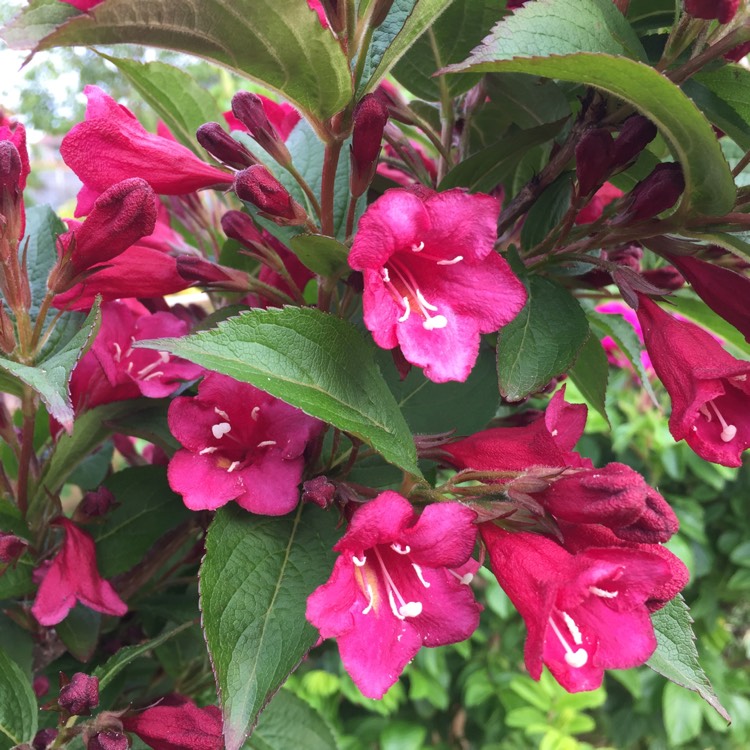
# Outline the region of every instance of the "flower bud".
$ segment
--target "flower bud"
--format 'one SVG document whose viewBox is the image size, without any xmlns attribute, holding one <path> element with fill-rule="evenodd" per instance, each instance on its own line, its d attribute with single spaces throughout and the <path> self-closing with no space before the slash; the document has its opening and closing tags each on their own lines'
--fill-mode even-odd
<svg viewBox="0 0 750 750">
<path fill-rule="evenodd" d="M 116 499 L 113 493 L 105 487 L 101 485 L 97 490 L 87 492 L 83 497 L 76 510 L 76 515 L 82 514 L 86 519 L 103 516 L 112 510 L 116 503 Z"/>
<path fill-rule="evenodd" d="M 196 133 L 196 137 L 201 146 L 209 153 L 223 163 L 235 169 L 242 169 L 258 163 L 258 161 L 248 149 L 233 138 L 216 122 L 209 122 L 200 126 Z"/>
<path fill-rule="evenodd" d="M 634 160 L 657 135 L 657 130 L 651 121 L 640 115 L 634 115 L 627 119 L 621 128 L 618 136 L 615 140 L 612 150 L 612 166 L 616 169 L 622 168 Z"/>
<path fill-rule="evenodd" d="M 32 741 L 32 746 L 33 750 L 45 750 L 51 745 L 58 735 L 58 730 L 54 728 L 48 728 L 39 730 Z"/>
<path fill-rule="evenodd" d="M 575 147 L 576 163 L 576 172 L 579 186 L 577 195 L 584 196 L 589 195 L 594 189 L 603 184 L 612 169 L 612 137 L 607 130 L 599 128 L 587 131 Z"/>
<path fill-rule="evenodd" d="M 69 682 L 61 687 L 58 702 L 60 707 L 72 715 L 89 715 L 92 709 L 99 705 L 99 681 L 97 677 L 87 675 L 83 673 L 75 673 Z"/>
<path fill-rule="evenodd" d="M 376 170 L 385 126 L 388 120 L 388 108 L 376 94 L 368 94 L 360 100 L 353 113 L 353 129 L 351 151 L 351 195 L 356 198 L 364 193 L 372 180 Z"/>
<path fill-rule="evenodd" d="M 724 54 L 723 58 L 734 62 L 738 62 L 750 52 L 750 41 L 734 47 Z"/>
<path fill-rule="evenodd" d="M 228 291 L 247 292 L 249 288 L 248 274 L 242 271 L 212 263 L 200 257 L 184 255 L 178 257 L 176 262 L 177 272 L 185 279 L 193 283 L 206 287 Z"/>
<path fill-rule="evenodd" d="M 370 21 L 370 25 L 373 29 L 379 27 L 385 20 L 393 4 L 394 0 L 373 0 L 373 9 Z"/>
<path fill-rule="evenodd" d="M 721 24 L 727 24 L 733 19 L 739 7 L 740 0 L 684 0 L 684 6 L 687 13 L 695 18 L 699 18 L 709 20 L 716 19 Z"/>
<path fill-rule="evenodd" d="M 685 188 L 685 184 L 682 169 L 680 163 L 663 163 L 656 166 L 650 175 L 639 182 L 626 197 L 622 213 L 613 220 L 612 225 L 638 222 L 652 218 L 675 205 Z"/>
<path fill-rule="evenodd" d="M 9 354 L 15 349 L 16 345 L 15 333 L 12 321 L 8 315 L 2 302 L 0 300 L 0 348 L 4 353 Z"/>
<path fill-rule="evenodd" d="M 685 283 L 685 280 L 681 273 L 673 266 L 664 266 L 662 267 L 643 271 L 642 276 L 652 285 L 666 291 L 674 291 L 683 287 Z"/>
<path fill-rule="evenodd" d="M 3 139 L 0 143 L 0 192 L 7 192 L 15 199 L 20 193 L 20 182 L 22 174 L 22 164 L 20 155 L 15 145 L 11 142 Z"/>
<path fill-rule="evenodd" d="M 101 731 L 88 738 L 86 746 L 87 750 L 127 750 L 130 744 L 127 736 L 122 732 L 110 729 L 110 730 Z"/>
<path fill-rule="evenodd" d="M 235 210 L 230 210 L 225 213 L 221 219 L 222 228 L 227 237 L 235 240 L 249 249 L 252 249 L 254 245 L 263 243 L 263 237 L 251 217 L 241 211 Z"/>
<path fill-rule="evenodd" d="M 251 203 L 257 207 L 270 218 L 280 224 L 291 225 L 303 225 L 307 219 L 304 209 L 294 200 L 286 189 L 269 171 L 265 166 L 258 164 L 238 173 L 235 179 L 234 188 L 237 195 L 241 200 Z"/>
<path fill-rule="evenodd" d="M 23 554 L 27 547 L 27 542 L 11 533 L 0 531 L 0 562 L 5 564 L 14 562 Z"/>
<path fill-rule="evenodd" d="M 325 476 L 321 475 L 303 483 L 303 488 L 302 501 L 314 503 L 324 509 L 328 508 L 332 504 L 336 488 Z"/>
<path fill-rule="evenodd" d="M 276 130 L 267 117 L 262 100 L 258 95 L 249 92 L 241 91 L 234 95 L 231 104 L 233 115 L 246 126 L 251 136 L 278 162 L 284 166 L 288 166 L 292 163 L 289 151 Z"/>
</svg>

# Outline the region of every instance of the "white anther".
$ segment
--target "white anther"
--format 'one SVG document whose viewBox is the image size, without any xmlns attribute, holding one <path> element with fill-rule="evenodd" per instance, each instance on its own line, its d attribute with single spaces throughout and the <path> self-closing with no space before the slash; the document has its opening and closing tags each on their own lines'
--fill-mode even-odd
<svg viewBox="0 0 750 750">
<path fill-rule="evenodd" d="M 741 374 L 743 375 L 734 376 L 730 379 L 740 382 L 745 382 L 747 379 L 747 374 Z"/>
<path fill-rule="evenodd" d="M 220 439 L 231 430 L 231 425 L 227 422 L 222 422 L 212 426 L 212 433 L 215 439 Z"/>
<path fill-rule="evenodd" d="M 399 554 L 404 555 L 408 554 L 412 551 L 409 545 L 405 545 L 403 548 L 400 544 L 394 543 L 390 545 L 392 549 Z"/>
<path fill-rule="evenodd" d="M 407 297 L 403 297 L 402 299 L 404 306 L 405 310 L 401 317 L 398 318 L 398 322 L 405 322 L 409 318 L 411 310 L 409 301 Z"/>
<path fill-rule="evenodd" d="M 422 611 L 422 602 L 407 602 L 399 608 L 399 612 L 404 618 L 409 617 L 415 617 L 420 615 Z"/>
<path fill-rule="evenodd" d="M 468 572 L 462 576 L 452 569 L 447 569 L 449 573 L 453 575 L 461 584 L 466 585 L 470 584 L 473 580 L 475 574 Z"/>
<path fill-rule="evenodd" d="M 437 264 L 445 266 L 453 265 L 462 261 L 465 258 L 461 255 L 458 255 L 453 258 L 454 259 L 437 261 Z"/>
<path fill-rule="evenodd" d="M 367 590 L 368 600 L 368 604 L 366 608 L 362 610 L 362 614 L 365 615 L 369 613 L 372 609 L 374 604 L 374 596 L 371 585 L 368 583 L 366 586 Z"/>
<path fill-rule="evenodd" d="M 366 563 L 366 557 L 364 554 L 361 559 L 356 556 L 352 555 L 352 561 L 356 567 L 363 567 Z"/>
<path fill-rule="evenodd" d="M 420 241 L 418 245 L 414 244 L 412 244 L 411 248 L 412 252 L 416 253 L 421 252 L 424 248 L 424 242 Z"/>
<path fill-rule="evenodd" d="M 229 416 L 226 412 L 221 409 L 217 407 L 214 407 L 214 412 L 219 416 L 228 421 L 229 420 Z"/>
<path fill-rule="evenodd" d="M 554 437 L 558 436 L 558 431 L 559 430 L 555 429 L 551 431 L 551 436 Z"/>
<path fill-rule="evenodd" d="M 122 351 L 120 346 L 117 342 L 113 342 L 113 346 L 116 350 L 114 356 L 115 361 L 119 363 L 121 361 L 122 355 Z"/>
<path fill-rule="evenodd" d="M 445 316 L 441 315 L 439 315 L 426 319 L 423 323 L 423 327 L 427 330 L 441 329 L 447 327 L 447 320 Z"/>
<path fill-rule="evenodd" d="M 150 364 L 138 371 L 137 376 L 140 379 L 145 379 L 148 374 L 152 372 L 158 367 L 163 364 L 163 362 L 160 357 L 160 359 Z"/>
<path fill-rule="evenodd" d="M 722 427 L 722 431 L 720 435 L 721 440 L 726 443 L 731 442 L 736 437 L 737 431 L 736 426 L 727 423 L 713 401 L 709 401 L 708 403 L 715 413 Z"/>
<path fill-rule="evenodd" d="M 417 298 L 422 306 L 427 309 L 433 311 L 437 311 L 438 307 L 428 302 L 424 297 L 420 290 L 416 287 L 415 291 Z"/>
<path fill-rule="evenodd" d="M 594 586 L 590 586 L 589 589 L 590 592 L 595 595 L 602 598 L 613 599 L 619 595 L 619 591 L 608 591 Z"/>
<path fill-rule="evenodd" d="M 422 584 L 426 588 L 430 588 L 430 582 L 426 581 L 423 575 L 421 567 L 419 565 L 412 563 L 412 566 L 417 576 Z"/>
<path fill-rule="evenodd" d="M 271 440 L 268 440 L 258 443 L 256 447 L 258 448 L 274 446 L 277 444 L 277 441 Z"/>
<path fill-rule="evenodd" d="M 216 447 L 211 447 L 211 446 L 203 449 L 199 451 L 199 455 L 202 455 L 211 454 L 217 451 L 219 449 Z"/>
<path fill-rule="evenodd" d="M 230 465 L 227 470 L 227 474 L 232 472 L 240 465 L 240 461 L 233 461 Z"/>
<path fill-rule="evenodd" d="M 558 639 L 565 650 L 565 660 L 568 665 L 574 668 L 579 668 L 585 665 L 588 660 L 588 654 L 584 648 L 579 648 L 574 651 L 567 642 L 565 638 L 556 624 L 550 616 L 548 621 Z"/>
<path fill-rule="evenodd" d="M 583 642 L 581 633 L 578 627 L 575 622 L 569 614 L 563 611 L 561 611 L 562 616 L 567 626 L 570 633 L 573 638 L 576 645 L 580 646 Z"/>
<path fill-rule="evenodd" d="M 390 283 L 390 278 L 388 268 L 384 266 L 381 270 L 381 274 L 384 282 L 386 283 Z"/>
<path fill-rule="evenodd" d="M 162 362 L 166 364 L 170 361 L 170 354 L 167 352 L 163 351 L 159 351 L 158 354 Z"/>
<path fill-rule="evenodd" d="M 259 406 L 256 406 L 252 409 L 251 414 L 251 418 L 253 421 L 257 421 L 259 416 L 260 408 Z"/>
</svg>

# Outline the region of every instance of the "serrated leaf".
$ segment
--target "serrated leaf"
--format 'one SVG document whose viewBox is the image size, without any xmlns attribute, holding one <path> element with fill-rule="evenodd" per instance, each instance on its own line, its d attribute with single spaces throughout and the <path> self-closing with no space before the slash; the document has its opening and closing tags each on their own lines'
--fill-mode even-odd
<svg viewBox="0 0 750 750">
<path fill-rule="evenodd" d="M 530 149 L 551 139 L 561 131 L 563 120 L 509 134 L 496 143 L 474 154 L 457 165 L 446 174 L 439 187 L 440 191 L 455 187 L 466 187 L 472 192 L 489 192 L 508 177 Z"/>
<path fill-rule="evenodd" d="M 571 206 L 572 186 L 572 177 L 570 173 L 563 173 L 550 185 L 541 194 L 529 211 L 522 227 L 520 237 L 522 249 L 528 250 L 542 242 L 547 236 L 562 220 Z"/>
<path fill-rule="evenodd" d="M 576 299 L 567 291 L 548 279 L 538 276 L 531 276 L 524 280 L 528 293 L 527 303 L 515 319 L 503 328 L 498 335 L 497 366 L 500 392 L 508 401 L 518 401 L 540 389 L 552 379 L 563 373 L 575 360 L 589 333 L 589 329 L 585 314 Z"/>
<path fill-rule="evenodd" d="M 607 357 L 599 339 L 592 333 L 590 333 L 573 366 L 569 371 L 568 375 L 586 400 L 605 420 L 609 425 L 609 420 L 605 406 L 609 369 Z"/>
<path fill-rule="evenodd" d="M 495 27 L 493 34 L 462 63 L 444 68 L 444 73 L 485 72 L 517 72 L 535 74 L 597 87 L 629 103 L 653 121 L 666 139 L 675 158 L 683 167 L 686 183 L 682 206 L 688 211 L 719 216 L 731 210 L 735 197 L 734 180 L 708 120 L 677 86 L 651 67 L 622 55 L 645 59 L 633 31 L 610 0 L 535 0 Z"/>
<path fill-rule="evenodd" d="M 54 0 L 30 0 L 27 6 L 4 27 L 0 36 L 11 49 L 30 49 L 70 18 L 81 13 L 71 5 Z"/>
<path fill-rule="evenodd" d="M 392 463 L 418 476 L 414 444 L 406 422 L 374 361 L 373 348 L 351 324 L 311 308 L 286 307 L 282 309 L 254 310 L 222 322 L 214 330 L 198 332 L 183 338 L 138 342 L 137 346 L 166 351 L 241 381 L 248 382 L 324 421 L 365 441 Z"/>
<path fill-rule="evenodd" d="M 57 420 L 69 433 L 73 428 L 74 411 L 69 392 L 69 384 L 73 369 L 93 341 L 100 323 L 100 303 L 98 298 L 80 329 L 64 346 L 33 366 L 25 365 L 0 356 L 0 368 L 14 376 L 37 392 L 46 406 L 50 416 Z"/>
<path fill-rule="evenodd" d="M 36 321 L 42 301 L 47 293 L 47 279 L 58 258 L 56 247 L 57 236 L 66 231 L 66 227 L 49 205 L 29 207 L 26 211 L 26 224 L 25 235 L 20 244 L 19 249 L 25 251 L 32 302 L 29 312 L 32 323 Z"/>
<path fill-rule="evenodd" d="M 570 105 L 560 87 L 550 80 L 530 75 L 505 73 L 486 75 L 484 83 L 490 100 L 480 111 L 479 116 L 487 109 L 495 111 L 496 132 L 502 122 L 508 122 L 526 129 L 549 123 L 565 120 L 571 113 Z"/>
<path fill-rule="evenodd" d="M 192 76 L 178 68 L 159 61 L 143 63 L 133 60 L 112 57 L 99 52 L 100 56 L 115 65 L 145 101 L 165 123 L 178 141 L 201 157 L 205 158 L 205 152 L 198 148 L 195 133 L 202 124 L 218 120 L 219 107 L 212 95 L 204 88 L 200 86 Z"/>
<path fill-rule="evenodd" d="M 70 653 L 80 662 L 87 662 L 92 656 L 97 645 L 101 620 L 100 613 L 78 604 L 70 612 L 65 619 L 56 626 L 56 631 Z"/>
<path fill-rule="evenodd" d="M 33 52 L 60 46 L 135 43 L 170 49 L 205 58 L 276 90 L 301 110 L 321 120 L 327 119 L 345 107 L 352 95 L 352 84 L 346 57 L 330 31 L 321 27 L 317 17 L 304 0 L 202 0 L 187 8 L 181 0 L 108 0 L 96 8 L 95 13 L 78 15 L 45 36 L 34 45 Z M 30 34 L 22 33 L 27 21 L 21 20 L 4 38 L 12 48 L 27 48 Z"/>
<path fill-rule="evenodd" d="M 746 262 L 750 261 L 750 233 L 746 232 L 728 233 L 728 232 L 700 234 L 696 234 L 684 232 L 685 236 L 708 243 L 717 245 L 731 252 L 742 260 Z"/>
<path fill-rule="evenodd" d="M 462 94 L 478 82 L 480 76 L 470 75 L 438 79 L 432 77 L 433 73 L 446 65 L 462 61 L 486 34 L 488 29 L 502 16 L 504 9 L 497 0 L 453 0 L 445 11 L 415 42 L 393 69 L 393 76 L 415 96 L 428 101 L 439 101 L 441 97 L 441 87 L 445 85 L 445 94 L 451 98 Z"/>
<path fill-rule="evenodd" d="M 37 723 L 38 711 L 36 699 L 29 679 L 15 662 L 0 648 L 0 750 L 9 750 L 15 746 L 26 742 L 30 743 L 37 731 Z"/>
<path fill-rule="evenodd" d="M 290 240 L 289 246 L 302 263 L 313 272 L 322 276 L 335 277 L 348 268 L 348 250 L 344 245 L 334 238 L 321 235 L 301 234 Z"/>
<path fill-rule="evenodd" d="M 99 680 L 99 691 L 103 691 L 121 671 L 133 661 L 145 655 L 178 634 L 193 626 L 193 621 L 182 624 L 142 644 L 122 648 L 104 664 L 98 667 L 93 673 Z"/>
<path fill-rule="evenodd" d="M 425 31 L 446 10 L 453 0 L 395 0 L 384 21 L 374 32 L 363 69 L 363 73 L 357 93 L 357 97 L 375 89 L 390 70 Z"/>
<path fill-rule="evenodd" d="M 206 538 L 206 553 L 200 574 L 200 597 L 204 631 L 214 667 L 224 719 L 224 733 L 227 750 L 238 750 L 256 723 L 263 708 L 318 638 L 318 632 L 305 619 L 306 598 L 329 577 L 335 556 L 331 549 L 336 540 L 335 519 L 317 509 L 300 505 L 295 515 L 275 518 L 250 514 L 239 508 L 223 508 L 218 511 Z"/>
<path fill-rule="evenodd" d="M 303 700 L 287 690 L 282 689 L 274 697 L 264 711 L 252 736 L 245 747 L 254 750 L 286 750 L 297 747 L 307 750 L 337 750 L 339 745 L 331 728 L 319 713 Z"/>
<path fill-rule="evenodd" d="M 750 149 L 750 75 L 750 71 L 738 64 L 728 64 L 711 71 L 702 70 L 683 85 L 687 92 L 703 110 L 711 120 L 745 150 Z M 695 86 L 701 89 L 691 88 Z"/>
<path fill-rule="evenodd" d="M 107 515 L 105 522 L 97 530 L 96 535 L 98 567 L 103 578 L 110 578 L 128 570 L 140 561 L 148 550 L 168 531 L 192 516 L 185 507 L 180 496 L 171 491 L 167 480 L 165 467 L 157 466 L 131 467 L 118 472 L 104 483 L 113 494 L 120 505 Z"/>
<path fill-rule="evenodd" d="M 719 701 L 704 671 L 700 665 L 689 610 L 680 594 L 664 607 L 653 614 L 651 618 L 657 642 L 657 649 L 647 663 L 649 667 L 674 683 L 697 693 L 729 723 L 732 719 Z"/>
</svg>

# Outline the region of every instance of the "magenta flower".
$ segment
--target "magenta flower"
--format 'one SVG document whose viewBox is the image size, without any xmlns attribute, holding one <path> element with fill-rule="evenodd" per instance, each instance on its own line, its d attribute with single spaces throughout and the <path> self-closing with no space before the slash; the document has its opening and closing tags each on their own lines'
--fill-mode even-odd
<svg viewBox="0 0 750 750">
<path fill-rule="evenodd" d="M 622 196 L 623 192 L 618 188 L 609 182 L 605 182 L 596 192 L 589 202 L 580 210 L 576 217 L 575 223 L 579 225 L 584 224 L 592 223 L 599 219 L 608 205 Z"/>
<path fill-rule="evenodd" d="M 678 320 L 667 313 L 646 296 L 638 294 L 639 306 L 637 312 L 643 331 L 644 338 L 655 372 L 664 385 L 672 400 L 672 411 L 669 422 L 670 432 L 676 441 L 684 439 L 698 455 L 709 461 L 732 467 L 742 466 L 742 452 L 750 446 L 750 381 L 750 362 L 736 359 L 726 352 L 713 336 L 693 323 Z"/>
<path fill-rule="evenodd" d="M 53 626 L 63 621 L 77 601 L 95 611 L 122 617 L 127 611 L 127 605 L 120 598 L 110 583 L 100 577 L 97 567 L 94 539 L 67 518 L 61 517 L 51 523 L 63 527 L 64 538 L 62 547 L 49 566 L 39 587 L 31 612 L 42 626 Z"/>
<path fill-rule="evenodd" d="M 670 566 L 659 556 L 640 549 L 624 548 L 591 548 L 573 555 L 550 538 L 525 532 L 509 533 L 488 522 L 479 528 L 489 553 L 492 569 L 500 584 L 525 620 L 528 633 L 525 646 L 525 662 L 531 676 L 538 680 L 545 663 L 560 684 L 570 692 L 596 689 L 602 682 L 604 670 L 629 668 L 645 663 L 657 646 L 646 602 L 655 590 L 670 579 Z"/>
<path fill-rule="evenodd" d="M 341 554 L 334 566 L 331 578 L 308 598 L 306 617 L 319 630 L 322 638 L 336 638 L 344 666 L 365 697 L 381 698 L 422 646 L 432 647 L 458 642 L 469 637 L 477 627 L 481 609 L 467 584 L 473 575 L 463 567 L 469 562 L 476 538 L 475 513 L 458 503 L 431 504 L 418 516 L 407 499 L 387 490 L 355 512 L 347 532 L 333 548 Z"/>
<path fill-rule="evenodd" d="M 428 190 L 413 191 L 398 188 L 390 190 L 368 207 L 360 222 L 349 258 L 350 267 L 364 272 L 364 320 L 376 343 L 386 350 L 400 346 L 405 358 L 414 365 L 424 368 L 425 376 L 436 382 L 465 381 L 478 357 L 480 334 L 496 331 L 515 317 L 525 304 L 527 292 L 503 258 L 494 252 L 499 203 L 491 196 L 467 193 L 459 188 L 438 194 Z"/>
<path fill-rule="evenodd" d="M 98 87 L 89 85 L 83 89 L 88 99 L 85 121 L 73 127 L 63 140 L 60 150 L 65 162 L 85 184 L 79 193 L 76 216 L 88 214 L 97 196 L 115 183 L 133 177 L 140 177 L 147 181 L 157 193 L 169 195 L 182 195 L 211 186 L 227 187 L 231 182 L 231 175 L 199 160 L 190 150 L 171 139 L 149 133 L 128 109 L 119 104 Z"/>
<path fill-rule="evenodd" d="M 197 397 L 178 397 L 169 406 L 168 421 L 171 432 L 184 447 L 173 456 L 168 467 L 168 477 L 171 488 L 182 495 L 186 506 L 192 510 L 215 509 L 234 499 L 245 510 L 266 515 L 283 515 L 294 509 L 299 499 L 298 487 L 304 466 L 303 454 L 308 442 L 320 433 L 324 424 L 299 410 L 250 385 L 216 373 L 209 373 L 199 386 Z"/>
</svg>

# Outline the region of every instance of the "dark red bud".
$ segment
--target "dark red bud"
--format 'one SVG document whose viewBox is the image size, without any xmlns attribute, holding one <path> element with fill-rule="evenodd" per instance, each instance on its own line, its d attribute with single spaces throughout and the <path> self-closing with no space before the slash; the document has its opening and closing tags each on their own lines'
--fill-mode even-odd
<svg viewBox="0 0 750 750">
<path fill-rule="evenodd" d="M 96 490 L 87 492 L 83 497 L 76 510 L 76 514 L 81 513 L 87 518 L 98 517 L 105 515 L 112 510 L 116 503 L 116 499 L 113 493 L 107 488 L 102 486 Z"/>
<path fill-rule="evenodd" d="M 594 129 L 586 132 L 576 146 L 575 150 L 576 160 L 576 171 L 579 188 L 577 193 L 581 196 L 586 196 L 602 185 L 611 171 L 612 149 L 612 137 L 606 129 Z"/>
<path fill-rule="evenodd" d="M 239 270 L 218 265 L 196 256 L 178 256 L 176 263 L 177 270 L 181 277 L 193 283 L 212 288 L 230 291 L 247 292 L 249 287 L 247 274 Z"/>
<path fill-rule="evenodd" d="M 240 199 L 253 204 L 270 217 L 276 219 L 282 219 L 284 224 L 300 225 L 305 223 L 306 217 L 304 210 L 291 196 L 284 186 L 263 165 L 255 165 L 238 173 L 235 179 L 234 188 L 237 195 Z"/>
<path fill-rule="evenodd" d="M 721 24 L 729 23 L 734 17 L 739 7 L 740 0 L 684 0 L 685 11 L 690 15 L 694 17 L 709 20 L 716 19 Z"/>
<path fill-rule="evenodd" d="M 0 142 L 0 193 L 6 191 L 15 199 L 20 193 L 20 183 L 22 172 L 22 164 L 20 155 L 15 145 L 9 141 L 4 140 Z"/>
<path fill-rule="evenodd" d="M 246 126 L 251 136 L 277 161 L 283 165 L 291 165 L 291 157 L 286 146 L 276 130 L 267 117 L 261 98 L 255 94 L 241 90 L 232 97 L 231 107 L 234 116 Z"/>
<path fill-rule="evenodd" d="M 377 28 L 384 22 L 393 4 L 394 0 L 373 0 L 373 9 L 370 21 L 371 28 Z"/>
<path fill-rule="evenodd" d="M 0 300 L 0 348 L 4 353 L 9 354 L 15 349 L 16 345 L 15 333 L 13 324 L 9 316 L 5 310 L 4 304 Z"/>
<path fill-rule="evenodd" d="M 32 741 L 32 746 L 34 750 L 45 750 L 51 745 L 58 735 L 58 730 L 54 728 L 48 728 L 39 730 Z"/>
<path fill-rule="evenodd" d="M 237 169 L 242 169 L 258 163 L 258 161 L 248 149 L 233 138 L 216 122 L 209 122 L 199 127 L 196 133 L 196 137 L 201 146 L 213 156 L 228 166 Z"/>
<path fill-rule="evenodd" d="M 128 738 L 124 733 L 114 730 L 107 730 L 98 732 L 89 738 L 86 745 L 87 750 L 127 750 L 130 744 Z"/>
<path fill-rule="evenodd" d="M 253 249 L 254 244 L 263 244 L 263 238 L 261 233 L 250 216 L 238 210 L 230 210 L 225 213 L 221 219 L 222 228 L 227 237 L 234 239 L 249 249 Z"/>
<path fill-rule="evenodd" d="M 362 98 L 354 110 L 353 119 L 353 128 L 351 152 L 351 192 L 354 197 L 358 197 L 363 194 L 371 182 L 376 170 L 385 126 L 388 120 L 388 108 L 384 104 L 379 96 L 371 93 Z"/>
<path fill-rule="evenodd" d="M 312 502 L 324 509 L 328 508 L 332 504 L 335 493 L 335 485 L 330 482 L 327 477 L 321 475 L 303 483 L 303 491 L 302 498 L 303 502 Z"/>
<path fill-rule="evenodd" d="M 731 49 L 724 54 L 724 58 L 731 61 L 738 62 L 746 56 L 750 51 L 750 41 L 748 41 Z"/>
<path fill-rule="evenodd" d="M 60 689 L 58 703 L 60 707 L 72 715 L 89 715 L 92 709 L 99 705 L 99 681 L 97 677 L 87 675 L 83 673 L 75 673 L 69 682 Z"/>
<path fill-rule="evenodd" d="M 682 169 L 679 163 L 661 163 L 650 174 L 636 185 L 625 199 L 624 210 L 612 223 L 616 224 L 631 223 L 646 220 L 652 218 L 674 206 L 684 191 L 685 185 Z"/>
<path fill-rule="evenodd" d="M 621 128 L 618 136 L 615 140 L 612 152 L 612 167 L 618 169 L 625 166 L 635 159 L 643 150 L 657 135 L 657 129 L 650 120 L 640 115 L 635 115 L 627 119 Z"/>
<path fill-rule="evenodd" d="M 0 531 L 0 563 L 13 563 L 23 554 L 27 547 L 27 542 L 11 533 Z"/>
<path fill-rule="evenodd" d="M 673 266 L 665 266 L 660 268 L 647 270 L 642 272 L 643 277 L 651 284 L 666 291 L 674 291 L 684 286 L 685 280 L 681 273 Z"/>
<path fill-rule="evenodd" d="M 32 687 L 35 694 L 37 698 L 41 698 L 45 696 L 49 690 L 50 685 L 49 678 L 44 675 L 40 675 L 34 678 Z"/>
</svg>

